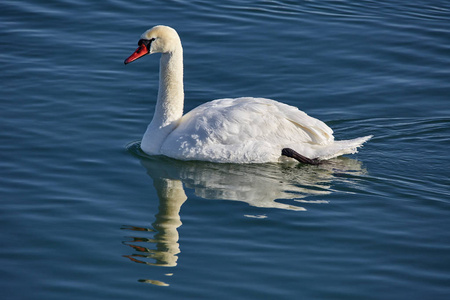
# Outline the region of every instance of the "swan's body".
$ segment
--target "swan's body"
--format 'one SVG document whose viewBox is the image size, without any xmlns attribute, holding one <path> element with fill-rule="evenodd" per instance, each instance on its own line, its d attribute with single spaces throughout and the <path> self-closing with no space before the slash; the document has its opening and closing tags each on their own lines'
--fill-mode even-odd
<svg viewBox="0 0 450 300">
<path fill-rule="evenodd" d="M 357 152 L 357 148 L 370 138 L 370 136 L 344 141 L 334 141 L 333 132 L 325 123 L 310 116 L 294 107 L 273 100 L 257 98 L 220 99 L 203 104 L 183 115 L 184 92 L 183 87 L 183 63 L 181 42 L 175 30 L 165 26 L 157 26 L 143 33 L 139 42 L 140 47 L 124 63 L 128 63 L 146 54 L 162 52 L 160 64 L 160 78 L 158 98 L 154 116 L 145 133 L 141 143 L 142 150 L 150 155 L 162 155 L 183 160 L 198 160 L 228 163 L 259 163 L 280 161 L 282 150 L 288 148 L 309 158 L 326 159 Z"/>
</svg>

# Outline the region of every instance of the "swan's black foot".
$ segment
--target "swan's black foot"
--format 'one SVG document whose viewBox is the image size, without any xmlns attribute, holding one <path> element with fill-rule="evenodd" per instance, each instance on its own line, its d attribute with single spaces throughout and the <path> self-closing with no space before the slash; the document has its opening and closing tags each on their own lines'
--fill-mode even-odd
<svg viewBox="0 0 450 300">
<path fill-rule="evenodd" d="M 311 159 L 300 154 L 294 150 L 290 148 L 283 148 L 282 151 L 282 155 L 293 158 L 302 163 L 306 164 L 317 165 L 321 164 L 321 161 L 318 159 Z"/>
</svg>

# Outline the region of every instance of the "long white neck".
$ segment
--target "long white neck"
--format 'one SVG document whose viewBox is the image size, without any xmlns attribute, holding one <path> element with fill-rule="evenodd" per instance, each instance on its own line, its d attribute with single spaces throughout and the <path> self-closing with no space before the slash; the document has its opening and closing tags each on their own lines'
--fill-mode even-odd
<svg viewBox="0 0 450 300">
<path fill-rule="evenodd" d="M 160 72 L 158 96 L 154 116 L 145 133 L 141 143 L 141 147 L 144 152 L 151 155 L 160 154 L 160 149 L 168 134 L 176 128 L 183 114 L 184 97 L 183 78 L 183 56 L 181 44 L 175 50 L 169 53 L 163 53 L 160 60 Z"/>
</svg>

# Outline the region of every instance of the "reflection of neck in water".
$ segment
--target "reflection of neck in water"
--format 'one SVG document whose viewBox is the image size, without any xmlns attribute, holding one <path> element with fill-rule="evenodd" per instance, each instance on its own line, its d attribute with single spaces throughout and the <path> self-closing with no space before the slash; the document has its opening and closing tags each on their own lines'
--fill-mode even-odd
<svg viewBox="0 0 450 300">
<path fill-rule="evenodd" d="M 160 202 L 158 212 L 155 216 L 157 220 L 152 224 L 154 229 L 148 229 L 135 227 L 127 228 L 135 231 L 144 232 L 155 232 L 153 239 L 138 237 L 134 237 L 134 242 L 144 242 L 156 244 L 156 249 L 147 248 L 140 245 L 125 243 L 137 251 L 140 254 L 126 255 L 129 259 L 135 262 L 149 265 L 164 266 L 169 267 L 177 265 L 177 255 L 180 251 L 178 242 L 179 236 L 177 228 L 182 225 L 179 214 L 182 204 L 186 201 L 187 197 L 184 191 L 181 181 L 158 177 L 154 177 L 153 180 Z M 155 262 L 148 262 L 144 259 L 151 259 Z"/>
<path fill-rule="evenodd" d="M 179 214 L 182 204 L 186 201 L 187 197 L 184 191 L 182 181 L 159 178 L 158 179 L 154 178 L 154 185 L 157 191 L 160 201 L 159 211 L 156 215 L 156 220 L 152 225 L 157 232 L 154 237 L 157 249 L 154 256 L 157 265 L 168 266 L 175 266 L 178 257 L 176 255 L 180 252 L 178 243 L 179 237 L 177 228 L 182 225 Z"/>
</svg>

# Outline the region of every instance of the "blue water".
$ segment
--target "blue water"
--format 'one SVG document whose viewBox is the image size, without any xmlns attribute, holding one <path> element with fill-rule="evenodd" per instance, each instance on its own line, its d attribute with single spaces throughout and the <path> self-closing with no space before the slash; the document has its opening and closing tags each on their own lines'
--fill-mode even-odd
<svg viewBox="0 0 450 300">
<path fill-rule="evenodd" d="M 92 1 L 15 1 L 5 0 L 0 3 L 1 122 L 0 141 L 0 232 L 1 299 L 449 299 L 450 293 L 450 72 L 450 2 L 444 1 L 218 1 Z M 160 157 L 144 157 L 137 144 L 153 114 L 158 84 L 158 55 L 148 56 L 124 67 L 123 60 L 135 50 L 140 34 L 157 23 L 172 26 L 179 32 L 184 46 L 186 110 L 216 98 L 248 96 L 271 98 L 293 105 L 333 127 L 337 140 L 374 134 L 358 154 L 334 159 L 322 166 L 236 165 L 178 161 Z"/>
</svg>

